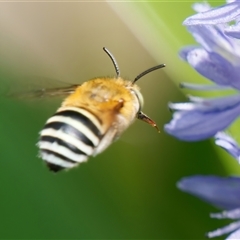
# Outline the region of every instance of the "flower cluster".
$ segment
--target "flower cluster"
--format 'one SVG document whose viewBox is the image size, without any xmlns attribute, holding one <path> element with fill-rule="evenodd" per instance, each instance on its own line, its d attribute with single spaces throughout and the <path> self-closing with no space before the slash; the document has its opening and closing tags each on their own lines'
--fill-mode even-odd
<svg viewBox="0 0 240 240">
<path fill-rule="evenodd" d="M 199 13 L 191 17 L 187 18 L 184 22 L 190 32 L 201 46 L 188 46 L 183 48 L 180 52 L 180 56 L 192 66 L 199 73 L 213 82 L 213 84 L 205 85 L 201 85 L 182 83 L 182 87 L 198 90 L 216 90 L 233 89 L 236 93 L 227 96 L 215 98 L 203 98 L 190 96 L 190 102 L 186 103 L 172 103 L 168 106 L 175 111 L 172 121 L 165 125 L 165 131 L 169 134 L 174 136 L 181 140 L 188 141 L 196 141 L 205 139 L 212 137 L 220 131 L 225 130 L 240 114 L 240 45 L 239 40 L 232 37 L 240 37 L 240 25 L 237 21 L 237 18 L 240 13 L 240 2 L 232 2 L 221 7 L 209 10 L 210 6 L 206 4 L 195 4 L 193 8 L 197 11 L 209 9 L 207 11 Z M 229 26 L 226 22 L 236 20 L 236 24 Z"/>
<path fill-rule="evenodd" d="M 193 8 L 198 13 L 186 19 L 183 24 L 187 26 L 188 29 L 200 46 L 188 46 L 183 48 L 180 52 L 180 57 L 188 63 L 198 72 L 203 76 L 210 80 L 212 84 L 206 85 L 182 83 L 182 87 L 202 91 L 221 90 L 232 89 L 231 94 L 213 98 L 204 98 L 193 96 L 189 96 L 189 102 L 185 103 L 170 103 L 168 107 L 174 111 L 173 118 L 170 123 L 165 125 L 165 131 L 169 134 L 181 140 L 188 141 L 196 141 L 206 139 L 210 137 L 215 137 L 215 143 L 224 149 L 236 159 L 240 164 L 240 148 L 236 141 L 224 132 L 240 115 L 240 26 L 240 1 L 228 0 L 226 4 L 217 8 L 212 8 L 208 3 L 202 3 L 194 4 Z M 208 233 L 207 237 L 216 237 L 224 234 L 231 233 L 226 239 L 240 239 L 240 177 L 233 177 L 223 178 L 215 176 L 199 176 L 185 177 L 178 182 L 178 188 L 202 199 L 217 207 L 226 210 L 221 213 L 217 213 L 209 215 L 213 218 L 221 219 L 225 218 L 237 220 L 236 221 L 224 227 Z"/>
</svg>

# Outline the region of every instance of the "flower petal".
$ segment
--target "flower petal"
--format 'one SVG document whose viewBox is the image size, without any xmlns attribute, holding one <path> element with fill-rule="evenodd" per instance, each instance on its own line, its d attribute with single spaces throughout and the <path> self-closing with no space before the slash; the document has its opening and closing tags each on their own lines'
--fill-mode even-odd
<svg viewBox="0 0 240 240">
<path fill-rule="evenodd" d="M 190 51 L 191 52 L 193 50 L 200 48 L 200 47 L 194 45 L 190 45 L 185 47 L 184 47 L 179 51 L 179 55 L 183 60 L 187 61 L 187 57 Z"/>
<path fill-rule="evenodd" d="M 222 90 L 228 90 L 232 89 L 231 87 L 227 86 L 220 85 L 214 84 L 196 84 L 184 82 L 182 82 L 181 84 L 180 82 L 180 87 L 183 88 L 191 89 L 192 90 L 205 91 Z"/>
<path fill-rule="evenodd" d="M 195 10 L 193 11 L 199 12 L 203 12 L 207 11 L 211 9 L 211 7 L 207 2 L 204 2 L 200 3 L 194 3 L 192 6 L 192 8 Z"/>
<path fill-rule="evenodd" d="M 217 207 L 225 209 L 232 209 L 240 207 L 240 177 L 229 177 L 225 178 L 216 176 L 209 176 L 195 175 L 197 176 L 186 177 L 180 180 L 177 185 L 178 188 L 183 191 L 191 194 Z"/>
<path fill-rule="evenodd" d="M 239 23 L 236 25 L 230 26 L 227 28 L 225 28 L 224 32 L 227 36 L 232 37 L 238 39 L 240 39 L 240 25 Z"/>
<path fill-rule="evenodd" d="M 220 213 L 211 213 L 210 216 L 211 218 L 222 219 L 227 219 L 225 218 L 232 219 L 240 219 L 240 208 L 235 208 L 237 209 L 227 210 L 229 211 L 224 211 Z"/>
<path fill-rule="evenodd" d="M 215 26 L 207 25 L 195 25 L 191 26 L 188 26 L 188 29 L 198 43 L 202 45 L 205 50 L 209 52 L 215 52 L 225 58 L 230 62 L 233 64 L 239 63 L 240 53 L 239 43 L 235 41 L 235 39 L 227 37 L 223 32 L 223 29 L 219 27 Z"/>
<path fill-rule="evenodd" d="M 215 135 L 215 144 L 221 147 L 227 151 L 230 154 L 240 163 L 240 148 L 237 142 L 227 134 L 223 132 L 220 132 Z"/>
<path fill-rule="evenodd" d="M 169 103 L 169 108 L 172 110 L 186 110 L 196 110 L 204 112 L 208 112 L 215 111 L 223 110 L 234 107 L 236 105 L 240 105 L 240 94 L 233 94 L 235 95 L 230 95 L 225 97 L 211 98 L 203 98 L 189 95 L 188 97 L 191 102 L 183 103 Z"/>
<path fill-rule="evenodd" d="M 208 11 L 199 13 L 187 18 L 183 23 L 185 25 L 207 24 L 217 24 L 226 23 L 236 19 L 240 14 L 240 3 L 236 1 L 236 2 L 231 3 L 209 10 Z"/>
<path fill-rule="evenodd" d="M 218 132 L 223 130 L 229 126 L 239 115 L 240 111 L 240 95 L 239 94 L 228 97 L 208 99 L 198 98 L 198 102 L 194 103 L 180 103 L 174 104 L 172 103 L 168 106 L 173 110 L 178 110 L 173 114 L 173 118 L 170 123 L 169 123 L 164 126 L 164 130 L 169 134 L 181 140 L 188 141 L 196 141 L 205 139 L 209 138 L 213 136 Z"/>
<path fill-rule="evenodd" d="M 238 222 L 234 222 L 228 225 L 218 229 L 210 232 L 208 234 L 207 232 L 207 237 L 210 238 L 217 237 L 231 232 L 236 231 L 228 237 L 227 239 L 233 239 L 235 240 L 240 238 L 228 238 L 232 235 L 238 231 L 239 230 L 235 231 L 236 229 L 240 228 L 240 221 L 236 221 Z"/>
<path fill-rule="evenodd" d="M 188 63 L 197 71 L 202 75 L 207 78 L 220 85 L 230 86 L 234 85 L 235 88 L 240 89 L 239 77 L 240 73 L 239 68 L 240 67 L 236 68 L 229 62 L 224 58 L 218 54 L 213 52 L 207 52 L 206 50 L 197 48 L 193 50 L 188 53 L 187 58 Z"/>
<path fill-rule="evenodd" d="M 239 229 L 235 231 L 226 238 L 226 240 L 235 240 L 240 239 L 240 229 Z"/>
<path fill-rule="evenodd" d="M 230 3 L 235 2 L 240 0 L 226 0 L 226 3 Z"/>
</svg>

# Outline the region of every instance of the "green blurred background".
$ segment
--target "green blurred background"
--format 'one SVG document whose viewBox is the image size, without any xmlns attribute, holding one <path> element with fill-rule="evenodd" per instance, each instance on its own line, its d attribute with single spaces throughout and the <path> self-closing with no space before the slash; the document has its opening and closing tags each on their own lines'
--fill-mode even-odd
<svg viewBox="0 0 240 240">
<path fill-rule="evenodd" d="M 164 133 L 163 126 L 172 118 L 167 106 L 167 102 L 186 101 L 185 94 L 190 91 L 180 92 L 177 83 L 182 81 L 207 82 L 178 57 L 178 51 L 182 46 L 195 43 L 193 39 L 181 23 L 185 18 L 194 13 L 191 7 L 192 2 L 173 1 L 141 2 L 20 2 L 16 2 L 0 3 L 0 89 L 1 93 L 0 106 L 0 238 L 7 238 L 90 239 L 96 238 L 101 239 L 204 239 L 204 233 L 224 225 L 226 221 L 211 220 L 208 215 L 214 208 L 193 197 L 179 191 L 176 187 L 176 182 L 182 177 L 195 174 L 215 174 L 226 176 L 231 173 L 239 174 L 238 165 L 227 154 L 215 147 L 211 140 L 194 143 L 181 142 Z M 113 53 L 119 64 L 122 77 L 132 79 L 142 71 L 157 64 L 166 63 L 167 68 L 149 74 L 139 81 L 145 101 L 144 112 L 154 119 L 161 130 L 160 134 L 146 124 L 136 121 L 117 142 L 113 144 L 103 153 L 77 168 L 70 171 L 54 174 L 47 169 L 41 160 L 37 158 L 37 146 L 38 134 L 45 122 L 56 110 L 62 101 L 58 99 L 47 99 L 23 101 L 3 96 L 10 90 L 17 91 L 40 87 L 54 87 L 55 81 L 39 81 L 43 79 L 54 79 L 71 83 L 80 83 L 97 76 L 114 76 L 114 69 L 108 57 L 101 49 L 105 46 Z M 24 78 L 25 74 L 32 80 L 26 85 Z M 215 6 L 224 2 L 214 1 Z"/>
</svg>

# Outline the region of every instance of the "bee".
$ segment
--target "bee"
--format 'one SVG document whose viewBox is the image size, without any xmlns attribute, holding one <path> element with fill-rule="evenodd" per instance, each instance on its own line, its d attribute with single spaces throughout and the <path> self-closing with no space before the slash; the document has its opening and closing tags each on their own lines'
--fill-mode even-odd
<svg viewBox="0 0 240 240">
<path fill-rule="evenodd" d="M 155 70 L 165 67 L 165 64 L 161 64 L 146 70 L 140 74 L 132 81 L 126 80 L 120 77 L 120 71 L 117 62 L 111 53 L 105 48 L 103 48 L 113 63 L 116 73 L 116 77 L 98 77 L 87 81 L 80 85 L 75 85 L 65 88 L 51 89 L 45 90 L 45 95 L 57 96 L 60 95 L 68 95 L 54 115 L 48 119 L 40 134 L 39 142 L 37 144 L 39 151 L 39 157 L 43 159 L 51 171 L 57 172 L 63 169 L 70 169 L 77 166 L 81 163 L 87 161 L 90 156 L 95 156 L 103 151 L 122 134 L 125 129 L 133 122 L 135 118 L 139 119 L 149 124 L 159 130 L 155 122 L 142 112 L 143 104 L 143 97 L 136 83 L 143 76 Z"/>
</svg>

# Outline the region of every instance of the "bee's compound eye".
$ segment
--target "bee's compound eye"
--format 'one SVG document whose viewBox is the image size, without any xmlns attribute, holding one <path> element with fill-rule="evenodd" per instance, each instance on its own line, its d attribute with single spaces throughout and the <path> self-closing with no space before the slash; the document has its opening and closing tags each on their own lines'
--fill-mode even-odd
<svg viewBox="0 0 240 240">
<path fill-rule="evenodd" d="M 144 100 L 142 95 L 140 91 L 136 89 L 132 89 L 132 91 L 136 96 L 139 102 L 139 111 L 141 111 L 141 108 L 142 110 L 144 104 Z"/>
</svg>

